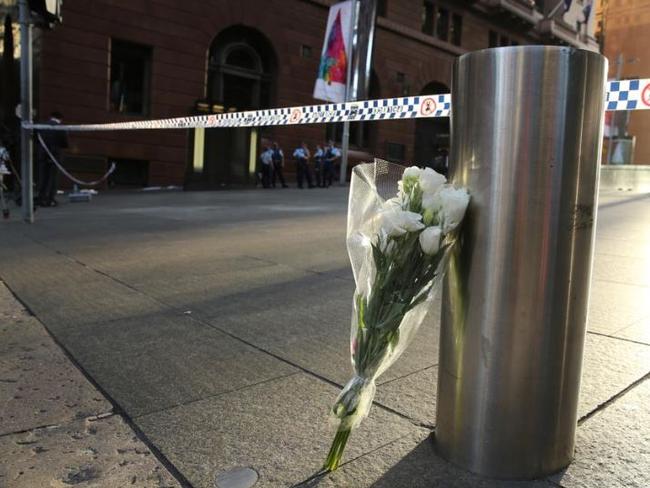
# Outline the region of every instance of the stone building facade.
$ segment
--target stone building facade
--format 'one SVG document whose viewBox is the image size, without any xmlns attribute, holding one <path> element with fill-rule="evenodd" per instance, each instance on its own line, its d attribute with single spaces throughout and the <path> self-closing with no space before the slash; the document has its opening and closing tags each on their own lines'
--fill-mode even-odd
<svg viewBox="0 0 650 488">
<path fill-rule="evenodd" d="M 170 117 L 201 113 L 319 103 L 312 98 L 330 0 L 65 0 L 62 24 L 40 36 L 37 50 L 37 100 L 40 119 L 53 110 L 61 111 L 69 123 L 108 122 Z M 526 0 L 378 0 L 378 15 L 369 98 L 448 92 L 454 58 L 466 52 L 494 46 L 550 43 L 595 48 L 595 40 L 575 27 L 549 15 L 549 2 Z M 258 129 L 209 129 L 202 133 L 184 130 L 72 133 L 64 164 L 81 176 L 93 176 L 104 171 L 112 160 L 119 167 L 111 181 L 111 186 L 180 185 L 202 189 L 254 184 L 254 165 L 262 143 L 277 141 L 288 155 L 303 139 L 311 147 L 341 133 L 337 126 L 309 125 Z M 351 159 L 361 160 L 373 156 L 404 162 L 428 164 L 437 150 L 448 145 L 448 120 L 423 119 L 352 124 Z M 286 167 L 291 173 L 293 162 L 289 160 Z"/>
</svg>

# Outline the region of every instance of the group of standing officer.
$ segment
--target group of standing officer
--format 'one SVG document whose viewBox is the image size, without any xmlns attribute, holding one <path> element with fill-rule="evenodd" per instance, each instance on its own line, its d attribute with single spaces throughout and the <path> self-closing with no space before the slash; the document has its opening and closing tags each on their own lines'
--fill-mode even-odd
<svg viewBox="0 0 650 488">
<path fill-rule="evenodd" d="M 331 186 L 334 180 L 336 171 L 339 170 L 341 151 L 335 147 L 334 142 L 330 140 L 324 147 L 317 145 L 313 157 L 306 143 L 302 142 L 300 146 L 294 150 L 292 155 L 296 162 L 297 187 L 303 189 L 306 182 L 308 188 L 321 187 L 325 188 Z M 278 178 L 284 189 L 288 187 L 283 175 L 284 159 L 284 153 L 275 141 L 271 146 L 265 148 L 260 157 L 261 169 L 261 181 L 264 188 L 276 187 L 276 182 Z M 313 171 L 310 163 L 313 159 Z"/>
</svg>

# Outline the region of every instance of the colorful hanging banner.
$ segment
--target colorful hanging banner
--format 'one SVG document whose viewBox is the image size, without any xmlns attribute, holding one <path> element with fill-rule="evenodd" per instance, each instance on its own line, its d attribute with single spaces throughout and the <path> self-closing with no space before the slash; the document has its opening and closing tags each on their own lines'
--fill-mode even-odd
<svg viewBox="0 0 650 488">
<path fill-rule="evenodd" d="M 353 0 L 348 0 L 336 4 L 330 7 L 322 52 L 313 96 L 317 99 L 332 102 L 345 102 L 346 83 L 351 52 L 349 44 L 352 26 Z"/>
</svg>

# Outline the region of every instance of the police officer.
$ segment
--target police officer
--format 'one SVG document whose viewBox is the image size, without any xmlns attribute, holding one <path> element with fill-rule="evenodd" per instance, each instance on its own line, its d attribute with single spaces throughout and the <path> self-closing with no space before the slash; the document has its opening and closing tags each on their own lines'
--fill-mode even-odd
<svg viewBox="0 0 650 488">
<path fill-rule="evenodd" d="M 323 172 L 324 170 L 323 165 L 324 151 L 321 145 L 319 143 L 315 152 L 314 157 L 315 176 L 316 180 L 316 186 L 320 187 L 324 187 L 324 177 Z"/>
<path fill-rule="evenodd" d="M 261 167 L 261 178 L 262 184 L 264 188 L 270 188 L 273 169 L 272 149 L 270 147 L 266 146 L 260 157 Z"/>
<path fill-rule="evenodd" d="M 309 167 L 309 163 L 310 153 L 305 142 L 302 142 L 300 147 L 299 147 L 294 150 L 293 155 L 296 161 L 297 179 L 297 184 L 298 188 L 303 189 L 303 181 L 305 178 L 309 188 L 314 188 Z"/>
<path fill-rule="evenodd" d="M 334 177 L 335 169 L 337 162 L 341 157 L 341 153 L 334 145 L 334 143 L 331 139 L 326 147 L 324 158 L 323 157 L 324 165 L 323 186 L 328 187 L 332 185 Z"/>
<path fill-rule="evenodd" d="M 283 188 L 288 188 L 283 175 L 284 159 L 284 155 L 282 149 L 280 149 L 278 144 L 274 141 L 272 151 L 273 173 L 273 182 L 272 184 L 275 189 L 276 185 L 276 177 L 279 178 Z"/>
</svg>

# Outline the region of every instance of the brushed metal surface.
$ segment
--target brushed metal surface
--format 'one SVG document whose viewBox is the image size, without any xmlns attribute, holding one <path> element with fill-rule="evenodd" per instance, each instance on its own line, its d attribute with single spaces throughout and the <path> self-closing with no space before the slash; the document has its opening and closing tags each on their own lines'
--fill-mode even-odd
<svg viewBox="0 0 650 488">
<path fill-rule="evenodd" d="M 462 241 L 451 260 L 444 291 L 441 336 L 436 442 L 441 456 L 472 471 L 495 478 L 535 478 L 561 469 L 572 461 L 592 261 L 598 177 L 601 150 L 607 59 L 596 53 L 563 47 L 527 46 L 483 50 L 461 56 L 456 62 L 452 86 L 452 137 L 450 171 L 452 182 L 468 187 L 472 198 L 462 233 Z"/>
</svg>

